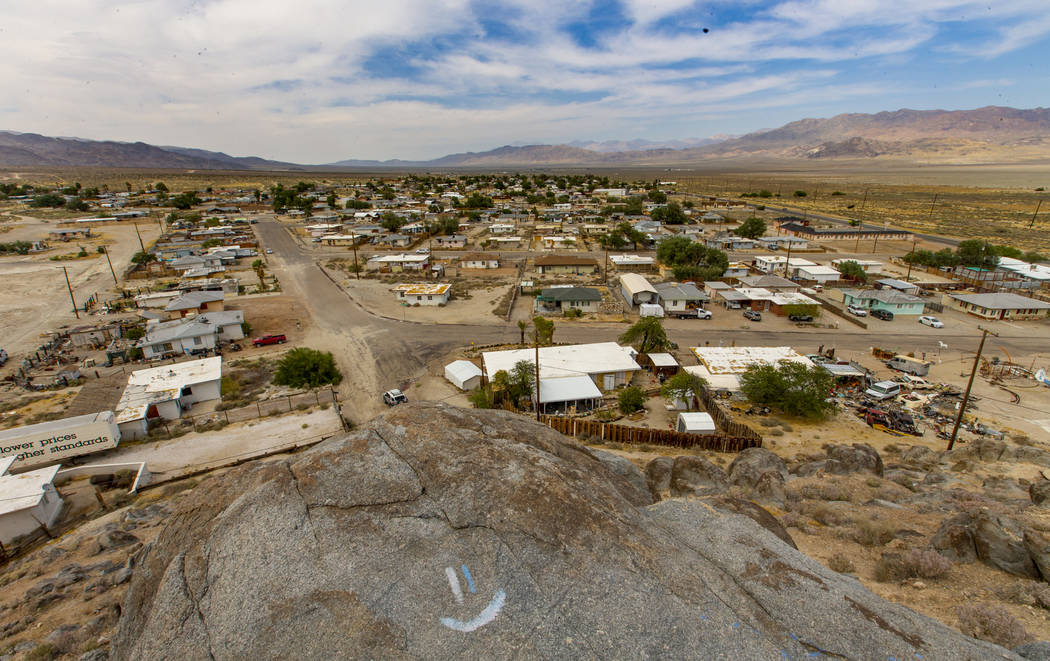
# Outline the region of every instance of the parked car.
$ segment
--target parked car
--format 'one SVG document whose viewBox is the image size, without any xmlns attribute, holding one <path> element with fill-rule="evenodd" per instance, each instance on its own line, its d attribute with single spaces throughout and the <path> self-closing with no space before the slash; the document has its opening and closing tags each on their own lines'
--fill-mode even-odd
<svg viewBox="0 0 1050 661">
<path fill-rule="evenodd" d="M 430 250 L 427 248 L 417 248 L 415 252 L 416 254 L 425 255 L 430 253 Z"/>
<path fill-rule="evenodd" d="M 900 383 L 893 381 L 881 381 L 871 385 L 864 393 L 869 398 L 880 401 L 892 398 L 900 394 L 902 387 Z"/>
<path fill-rule="evenodd" d="M 388 391 L 383 394 L 383 400 L 386 405 L 393 406 L 408 402 L 407 396 L 399 389 L 394 389 Z"/>
<path fill-rule="evenodd" d="M 753 321 L 761 321 L 761 313 L 750 309 L 744 309 L 743 316 L 747 319 Z"/>
<path fill-rule="evenodd" d="M 267 334 L 253 340 L 252 342 L 253 346 L 257 347 L 275 344 L 282 344 L 286 342 L 286 336 L 283 334 Z"/>
<path fill-rule="evenodd" d="M 268 248 L 265 251 L 266 254 L 273 254 L 273 250 Z"/>
<path fill-rule="evenodd" d="M 944 324 L 936 317 L 927 315 L 919 316 L 919 323 L 929 326 L 933 328 L 943 328 Z"/>
<path fill-rule="evenodd" d="M 935 388 L 932 383 L 921 377 L 908 374 L 904 374 L 897 380 L 904 386 L 914 390 L 922 390 Z"/>
<path fill-rule="evenodd" d="M 880 309 L 874 309 L 870 311 L 870 316 L 882 320 L 890 321 L 894 319 L 894 313 L 889 311 Z"/>
<path fill-rule="evenodd" d="M 859 317 L 867 317 L 868 313 L 867 309 L 852 305 L 847 306 L 847 311 L 852 314 Z"/>
<path fill-rule="evenodd" d="M 812 322 L 814 319 L 812 315 L 804 314 L 793 314 L 789 316 L 789 320 L 793 322 Z"/>
</svg>

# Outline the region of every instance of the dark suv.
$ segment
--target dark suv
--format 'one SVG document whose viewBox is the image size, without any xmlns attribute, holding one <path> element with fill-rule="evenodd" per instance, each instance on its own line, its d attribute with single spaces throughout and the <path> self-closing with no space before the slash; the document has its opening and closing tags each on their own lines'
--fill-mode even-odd
<svg viewBox="0 0 1050 661">
<path fill-rule="evenodd" d="M 744 309 L 743 316 L 747 319 L 753 321 L 761 321 L 761 313 L 750 309 Z"/>
<path fill-rule="evenodd" d="M 870 316 L 883 320 L 890 321 L 894 319 L 894 314 L 890 311 L 879 309 L 871 309 L 870 312 Z"/>
</svg>

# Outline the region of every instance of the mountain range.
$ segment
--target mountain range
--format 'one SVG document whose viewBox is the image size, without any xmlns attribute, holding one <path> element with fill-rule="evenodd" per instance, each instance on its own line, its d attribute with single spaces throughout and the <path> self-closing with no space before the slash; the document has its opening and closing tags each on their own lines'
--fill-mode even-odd
<svg viewBox="0 0 1050 661">
<path fill-rule="evenodd" d="M 349 159 L 327 164 L 304 165 L 251 157 L 236 157 L 220 152 L 171 146 L 41 136 L 37 134 L 0 131 L 0 166 L 105 167 L 247 170 L 320 170 L 366 168 L 480 168 L 530 166 L 661 166 L 699 164 L 718 161 L 763 160 L 802 161 L 812 159 L 874 159 L 937 163 L 1005 163 L 1050 159 L 1050 108 L 1020 109 L 992 106 L 969 110 L 901 110 L 867 114 L 853 113 L 824 118 L 806 118 L 777 128 L 741 135 L 661 141 L 627 140 L 546 145 L 504 146 L 485 152 L 464 152 L 426 161 Z"/>
</svg>

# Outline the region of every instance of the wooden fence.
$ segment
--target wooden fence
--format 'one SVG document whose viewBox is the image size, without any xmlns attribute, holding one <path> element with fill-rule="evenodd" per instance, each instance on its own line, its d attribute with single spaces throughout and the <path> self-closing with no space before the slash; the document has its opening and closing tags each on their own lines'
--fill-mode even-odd
<svg viewBox="0 0 1050 661">
<path fill-rule="evenodd" d="M 762 437 L 752 438 L 739 437 L 721 433 L 706 435 L 668 430 L 636 427 L 590 420 L 551 416 L 542 416 L 541 421 L 562 434 L 573 437 L 584 436 L 597 440 L 635 445 L 640 444 L 660 445 L 683 448 L 694 448 L 722 452 L 739 452 L 750 447 L 762 447 Z"/>
<path fill-rule="evenodd" d="M 762 436 L 749 426 L 736 421 L 720 406 L 716 397 L 707 387 L 701 387 L 697 397 L 703 407 L 711 416 L 717 427 L 727 436 L 752 440 L 755 447 L 762 447 Z"/>
</svg>

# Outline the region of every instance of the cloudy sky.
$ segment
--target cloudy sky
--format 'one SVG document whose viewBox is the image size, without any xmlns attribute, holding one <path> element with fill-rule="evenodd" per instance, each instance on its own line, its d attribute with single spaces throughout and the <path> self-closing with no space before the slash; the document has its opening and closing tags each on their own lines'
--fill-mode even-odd
<svg viewBox="0 0 1050 661">
<path fill-rule="evenodd" d="M 6 5 L 0 26 L 0 129 L 97 139 L 138 140 L 308 163 L 354 158 L 434 158 L 451 152 L 486 150 L 500 145 L 642 138 L 658 140 L 742 133 L 806 117 L 909 108 L 965 109 L 994 104 L 1028 108 L 1048 105 L 1050 10 L 1046 0 L 788 0 L 784 1 L 600 0 L 80 0 L 36 0 Z"/>
</svg>

